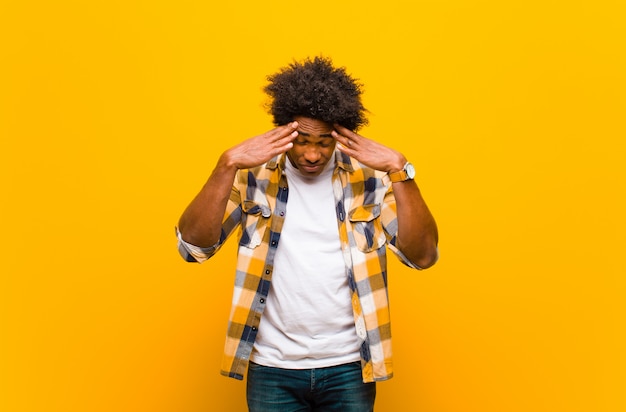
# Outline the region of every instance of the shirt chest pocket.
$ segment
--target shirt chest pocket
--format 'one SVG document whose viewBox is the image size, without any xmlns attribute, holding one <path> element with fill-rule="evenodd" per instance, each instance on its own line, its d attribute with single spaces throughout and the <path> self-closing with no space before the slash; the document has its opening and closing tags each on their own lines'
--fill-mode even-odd
<svg viewBox="0 0 626 412">
<path fill-rule="evenodd" d="M 260 204 L 249 200 L 245 200 L 242 205 L 242 233 L 239 241 L 240 245 L 250 248 L 255 248 L 260 245 L 266 230 L 268 228 L 271 215 L 271 209 L 266 205 Z"/>
<path fill-rule="evenodd" d="M 369 204 L 358 206 L 350 210 L 348 216 L 353 228 L 352 232 L 356 245 L 360 251 L 367 253 L 380 248 L 386 244 L 386 238 L 380 217 L 381 209 L 380 204 Z"/>
</svg>

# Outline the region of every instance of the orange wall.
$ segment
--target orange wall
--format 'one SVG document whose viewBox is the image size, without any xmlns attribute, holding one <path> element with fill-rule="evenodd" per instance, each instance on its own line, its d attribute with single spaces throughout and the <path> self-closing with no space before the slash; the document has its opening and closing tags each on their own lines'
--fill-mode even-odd
<svg viewBox="0 0 626 412">
<path fill-rule="evenodd" d="M 393 262 L 390 271 L 396 378 L 379 385 L 378 411 L 462 412 L 573 411 L 615 412 L 626 410 L 624 215 L 626 86 L 624 7 L 619 1 L 394 1 L 376 2 L 324 0 L 300 6 L 286 0 L 262 2 L 151 1 L 27 1 L 0 4 L 0 140 L 3 234 L 0 263 L 0 411 L 145 411 L 156 412 L 245 411 L 244 384 L 220 376 L 218 370 L 230 298 L 235 248 L 231 245 L 206 265 L 186 265 L 177 255 L 173 227 L 225 148 L 272 127 L 262 107 L 265 75 L 297 58 L 324 53 L 364 82 L 371 123 L 362 133 L 399 149 L 418 166 L 418 183 L 441 226 L 441 262 L 420 274 Z"/>
</svg>

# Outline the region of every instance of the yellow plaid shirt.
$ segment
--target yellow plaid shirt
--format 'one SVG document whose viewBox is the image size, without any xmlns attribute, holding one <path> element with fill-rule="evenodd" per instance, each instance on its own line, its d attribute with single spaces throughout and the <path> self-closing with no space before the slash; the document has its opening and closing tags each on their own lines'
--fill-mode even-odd
<svg viewBox="0 0 626 412">
<path fill-rule="evenodd" d="M 406 258 L 396 247 L 397 222 L 396 205 L 391 186 L 386 174 L 366 167 L 336 149 L 335 153 L 336 165 L 332 178 L 338 228 L 349 283 L 351 290 L 356 333 L 362 338 L 361 353 L 363 382 L 369 382 L 389 379 L 393 376 L 390 319 L 388 300 L 386 245 L 406 264 L 412 268 L 421 269 Z M 221 237 L 217 244 L 209 248 L 199 248 L 184 242 L 178 232 L 179 251 L 186 260 L 192 262 L 203 262 L 215 254 L 230 235 L 239 229 L 239 246 L 234 290 L 222 365 L 222 375 L 243 379 L 266 302 L 272 276 L 274 258 L 286 213 L 288 183 L 284 173 L 285 155 L 281 155 L 256 168 L 240 170 L 235 179 L 223 221 Z"/>
</svg>

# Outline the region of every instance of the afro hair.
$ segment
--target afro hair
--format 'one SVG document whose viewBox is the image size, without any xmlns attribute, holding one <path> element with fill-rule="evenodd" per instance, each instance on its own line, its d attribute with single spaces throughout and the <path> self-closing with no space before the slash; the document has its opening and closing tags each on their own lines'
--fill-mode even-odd
<svg viewBox="0 0 626 412">
<path fill-rule="evenodd" d="M 361 102 L 362 86 L 358 81 L 347 74 L 345 68 L 335 68 L 329 58 L 321 57 L 307 58 L 302 62 L 295 62 L 273 74 L 267 77 L 269 84 L 265 86 L 263 90 L 270 98 L 268 111 L 272 115 L 275 125 L 281 125 L 293 121 L 295 116 L 305 116 L 332 124 L 338 124 L 354 131 L 367 124 L 366 111 Z"/>
</svg>

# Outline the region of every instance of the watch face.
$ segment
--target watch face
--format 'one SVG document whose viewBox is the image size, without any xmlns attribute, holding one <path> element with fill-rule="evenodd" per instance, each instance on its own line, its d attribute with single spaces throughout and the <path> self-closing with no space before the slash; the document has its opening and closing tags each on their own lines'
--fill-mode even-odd
<svg viewBox="0 0 626 412">
<path fill-rule="evenodd" d="M 411 163 L 407 163 L 405 168 L 407 175 L 408 178 L 410 179 L 414 179 L 415 175 L 415 171 L 414 167 Z"/>
</svg>

